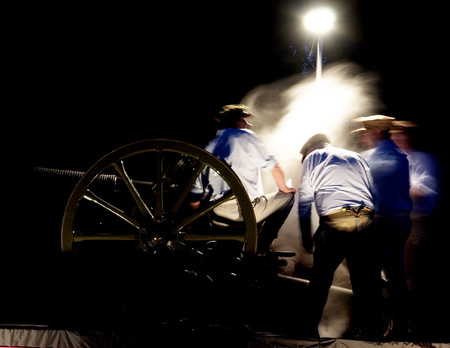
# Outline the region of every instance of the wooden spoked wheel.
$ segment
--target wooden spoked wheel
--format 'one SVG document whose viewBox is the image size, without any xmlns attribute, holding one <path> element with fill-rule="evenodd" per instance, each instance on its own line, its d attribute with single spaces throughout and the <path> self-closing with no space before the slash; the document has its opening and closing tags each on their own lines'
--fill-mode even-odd
<svg viewBox="0 0 450 348">
<path fill-rule="evenodd" d="M 231 243 L 242 255 L 256 253 L 257 225 L 250 200 L 238 177 L 225 163 L 201 148 L 181 141 L 162 139 L 153 139 L 132 143 L 116 149 L 99 160 L 83 175 L 75 187 L 67 203 L 63 216 L 61 232 L 61 248 L 63 252 L 75 252 L 88 247 L 91 249 L 112 247 L 115 251 L 118 246 L 155 254 L 166 250 L 190 249 L 190 253 L 203 254 L 202 248 L 209 243 Z M 190 191 L 195 181 L 204 170 L 212 170 L 230 187 L 229 192 L 220 199 L 213 202 L 206 202 L 197 210 L 191 210 L 188 203 Z M 243 216 L 242 229 L 216 229 L 208 218 L 214 207 L 233 199 L 238 202 Z"/>
</svg>

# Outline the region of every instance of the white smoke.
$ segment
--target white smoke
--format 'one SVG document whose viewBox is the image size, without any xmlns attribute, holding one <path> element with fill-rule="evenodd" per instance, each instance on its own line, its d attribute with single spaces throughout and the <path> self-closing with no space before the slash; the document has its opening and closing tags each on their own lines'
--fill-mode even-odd
<svg viewBox="0 0 450 348">
<path fill-rule="evenodd" d="M 330 66 L 324 69 L 321 80 L 316 82 L 314 75 L 296 75 L 265 85 L 258 86 L 246 94 L 242 102 L 249 106 L 257 116 L 251 121 L 254 125 L 253 130 L 264 140 L 267 145 L 277 156 L 286 169 L 293 177 L 298 177 L 298 172 L 290 173 L 292 162 L 300 159 L 299 151 L 303 144 L 308 138 L 316 133 L 324 133 L 330 136 L 332 143 L 337 146 L 346 146 L 346 142 L 351 118 L 371 114 L 380 108 L 380 104 L 376 97 L 376 91 L 375 87 L 376 77 L 370 73 L 365 73 L 356 65 L 352 63 L 342 63 Z"/>
</svg>

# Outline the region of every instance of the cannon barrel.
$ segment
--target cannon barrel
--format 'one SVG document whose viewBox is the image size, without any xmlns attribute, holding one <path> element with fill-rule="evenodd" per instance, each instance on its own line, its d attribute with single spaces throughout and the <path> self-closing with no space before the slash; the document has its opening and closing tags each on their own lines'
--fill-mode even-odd
<svg viewBox="0 0 450 348">
<path fill-rule="evenodd" d="M 60 169 L 40 167 L 34 167 L 34 172 L 38 174 L 60 176 L 58 177 L 77 178 L 81 178 L 86 172 L 66 169 Z M 123 180 L 121 177 L 113 174 L 99 174 L 96 178 L 96 180 L 108 181 L 116 184 L 118 181 Z M 130 179 L 133 184 L 152 185 L 155 184 L 150 181 L 146 181 Z"/>
<path fill-rule="evenodd" d="M 64 169 L 47 168 L 41 167 L 34 167 L 34 172 L 39 174 L 50 175 L 62 176 L 66 177 L 81 178 L 85 173 L 86 172 Z M 99 174 L 97 178 L 98 179 L 106 181 L 110 181 L 114 183 L 118 180 L 119 177 L 115 175 L 111 174 Z"/>
</svg>

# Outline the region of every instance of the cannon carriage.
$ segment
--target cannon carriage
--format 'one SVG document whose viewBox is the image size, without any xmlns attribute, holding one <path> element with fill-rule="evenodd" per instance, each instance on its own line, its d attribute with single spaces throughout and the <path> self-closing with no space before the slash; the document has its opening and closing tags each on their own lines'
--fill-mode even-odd
<svg viewBox="0 0 450 348">
<path fill-rule="evenodd" d="M 117 278 L 114 284 L 121 283 L 114 292 L 120 294 L 114 297 L 126 307 L 128 317 L 138 318 L 137 312 L 149 312 L 149 320 L 157 326 L 169 322 L 176 322 L 214 313 L 215 318 L 223 317 L 230 321 L 249 319 L 255 314 L 255 306 L 260 306 L 260 298 L 278 277 L 279 267 L 286 263 L 286 258 L 296 254 L 288 252 L 275 252 L 262 258 L 256 255 L 258 228 L 249 198 L 239 179 L 227 164 L 201 148 L 183 141 L 163 139 L 151 139 L 136 142 L 120 147 L 101 158 L 85 172 L 58 171 L 42 168 L 38 170 L 64 176 L 74 176 L 79 178 L 65 206 L 61 226 L 61 250 L 63 254 L 73 255 L 88 273 L 97 268 L 96 264 L 107 264 L 110 269 L 103 271 Z M 203 198 L 199 209 L 193 210 L 189 207 L 191 189 L 195 181 L 203 171 L 210 171 L 220 180 L 225 181 L 229 188 L 229 192 L 214 202 Z M 232 200 L 236 201 L 242 212 L 242 221 L 224 221 L 214 214 L 214 208 Z M 140 300 L 132 299 L 134 293 Z M 93 272 L 90 279 L 96 278 Z"/>
<path fill-rule="evenodd" d="M 228 262 L 247 265 L 255 262 L 258 228 L 251 203 L 239 179 L 227 164 L 201 148 L 185 142 L 165 139 L 139 141 L 123 146 L 108 154 L 96 162 L 89 170 L 82 174 L 67 203 L 62 220 L 61 235 L 61 252 L 85 253 L 130 252 L 147 254 L 156 257 L 164 255 L 186 255 L 212 267 L 224 268 Z M 209 171 L 218 180 L 223 180 L 229 188 L 228 192 L 219 199 L 211 202 L 208 197 L 202 199 L 200 208 L 196 210 L 190 209 L 190 191 L 196 179 L 205 171 Z M 214 208 L 230 201 L 236 201 L 243 215 L 240 221 L 225 221 L 214 214 Z M 277 256 L 293 256 L 293 253 L 276 253 L 271 257 L 275 264 L 283 263 Z M 237 269 L 227 271 L 236 275 Z M 211 259 L 217 263 L 211 266 Z"/>
</svg>

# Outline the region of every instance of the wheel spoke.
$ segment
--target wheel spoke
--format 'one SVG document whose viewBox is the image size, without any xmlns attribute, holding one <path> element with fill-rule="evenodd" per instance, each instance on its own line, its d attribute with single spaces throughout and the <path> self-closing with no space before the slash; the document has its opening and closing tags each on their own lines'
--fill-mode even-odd
<svg viewBox="0 0 450 348">
<path fill-rule="evenodd" d="M 195 234 L 185 234 L 183 240 L 186 241 L 198 241 L 219 240 L 232 240 L 242 242 L 242 243 L 246 241 L 245 236 L 246 235 L 241 234 L 231 235 L 233 234 L 221 235 L 215 234 L 211 235 Z"/>
<path fill-rule="evenodd" d="M 184 188 L 180 194 L 178 199 L 171 211 L 171 215 L 176 215 L 179 211 L 182 205 L 185 201 L 195 181 L 200 174 L 206 166 L 206 164 L 200 161 L 198 161 L 195 165 L 194 170 L 190 178 L 186 184 Z"/>
<path fill-rule="evenodd" d="M 104 200 L 96 195 L 90 190 L 88 189 L 84 195 L 83 194 L 83 198 L 92 202 L 98 205 L 117 216 L 134 227 L 140 230 L 142 227 L 140 223 L 136 220 L 126 215 L 123 211 Z"/>
<path fill-rule="evenodd" d="M 125 170 L 125 169 L 124 165 L 122 161 L 120 161 L 120 166 L 117 162 L 113 164 L 114 169 L 116 170 L 124 181 L 131 194 L 137 205 L 140 211 L 145 218 L 149 218 L 152 219 L 154 218 L 151 212 L 140 196 L 139 192 L 136 189 L 134 185 Z"/>
<path fill-rule="evenodd" d="M 82 235 L 74 235 L 73 237 L 73 241 L 75 242 L 92 241 L 131 241 L 138 240 L 138 236 L 134 235 L 126 234 L 128 235 L 100 235 L 96 236 Z"/>
<path fill-rule="evenodd" d="M 183 220 L 179 225 L 176 230 L 179 231 L 184 227 L 185 227 L 196 220 L 209 212 L 226 201 L 228 201 L 235 198 L 235 194 L 231 191 L 229 191 L 220 198 L 214 201 L 209 202 L 206 206 L 196 211 L 192 214 L 184 219 Z"/>
<path fill-rule="evenodd" d="M 161 151 L 156 151 L 156 174 L 155 191 L 156 195 L 155 210 L 155 216 L 158 221 L 162 221 L 163 217 L 163 170 L 162 166 L 163 160 L 163 155 Z"/>
</svg>

